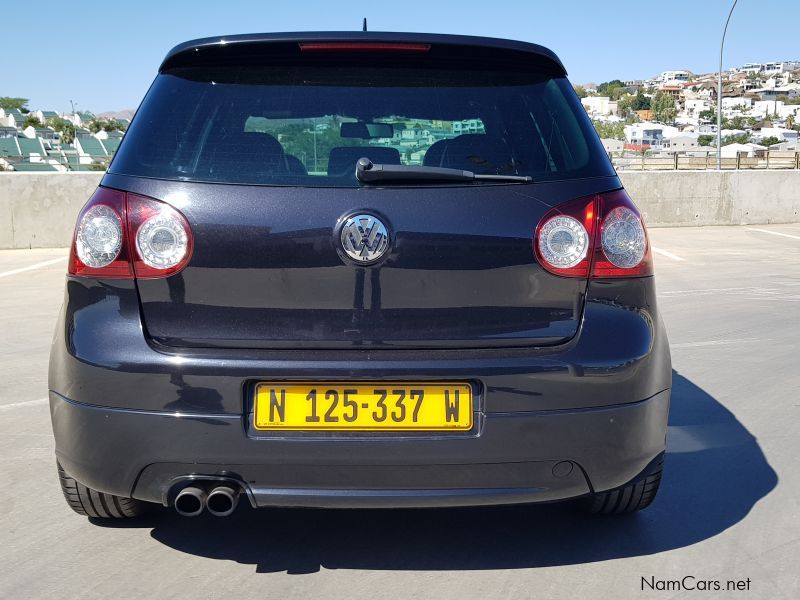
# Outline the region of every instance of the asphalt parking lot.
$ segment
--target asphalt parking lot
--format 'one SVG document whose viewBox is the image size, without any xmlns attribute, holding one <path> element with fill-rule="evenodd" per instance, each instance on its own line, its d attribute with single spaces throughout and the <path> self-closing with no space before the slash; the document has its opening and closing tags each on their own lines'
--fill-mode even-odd
<svg viewBox="0 0 800 600">
<path fill-rule="evenodd" d="M 587 517 L 558 506 L 412 511 L 368 511 L 252 510 L 242 504 L 234 517 L 183 519 L 165 508 L 132 523 L 93 523 L 72 513 L 63 500 L 57 480 L 46 396 L 48 350 L 63 289 L 66 250 L 0 251 L 0 571 L 0 598 L 281 598 L 437 598 L 636 598 L 731 597 L 734 593 L 642 589 L 642 577 L 657 582 L 693 576 L 697 580 L 748 580 L 749 591 L 734 592 L 742 598 L 800 598 L 800 475 L 796 466 L 800 450 L 800 360 L 800 224 L 745 227 L 652 229 L 660 302 L 672 346 L 674 385 L 664 485 L 654 505 L 637 516 L 618 518 Z"/>
</svg>

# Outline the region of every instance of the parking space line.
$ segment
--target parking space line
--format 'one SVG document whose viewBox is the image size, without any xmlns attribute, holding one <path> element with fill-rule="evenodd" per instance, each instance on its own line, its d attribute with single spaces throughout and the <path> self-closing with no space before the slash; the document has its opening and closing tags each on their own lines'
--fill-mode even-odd
<svg viewBox="0 0 800 600">
<path fill-rule="evenodd" d="M 676 261 L 684 261 L 685 259 L 672 253 L 665 250 L 659 249 L 661 248 L 652 247 L 652 249 L 655 253 L 659 254 Z"/>
<path fill-rule="evenodd" d="M 746 227 L 747 230 L 760 232 L 793 239 L 800 240 L 800 236 L 793 235 L 780 232 L 762 229 L 758 228 Z"/>
<path fill-rule="evenodd" d="M 0 405 L 0 412 L 17 408 L 25 406 L 37 405 L 44 404 L 48 402 L 48 398 L 41 398 L 37 399 L 13 403 L 2 405 Z"/>
<path fill-rule="evenodd" d="M 63 261 L 67 259 L 67 256 L 61 257 L 37 263 L 24 267 L 4 272 L 0 272 L 0 278 L 14 275 L 28 271 L 37 269 Z"/>
<path fill-rule="evenodd" d="M 736 344 L 756 343 L 772 341 L 768 339 L 750 338 L 744 338 L 740 339 L 731 339 L 711 340 L 690 342 L 674 343 L 669 344 L 671 349 L 680 349 L 689 348 L 708 347 L 729 345 Z"/>
</svg>

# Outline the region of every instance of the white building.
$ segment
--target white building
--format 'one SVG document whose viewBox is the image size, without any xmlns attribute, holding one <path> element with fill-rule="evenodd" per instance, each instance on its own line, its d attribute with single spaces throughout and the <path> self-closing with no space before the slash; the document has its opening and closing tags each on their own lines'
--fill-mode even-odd
<svg viewBox="0 0 800 600">
<path fill-rule="evenodd" d="M 800 116 L 800 105 L 783 105 L 778 108 L 778 114 L 781 119 L 785 119 L 790 115 L 795 118 L 796 123 L 798 121 L 797 117 Z"/>
<path fill-rule="evenodd" d="M 662 139 L 677 135 L 680 131 L 675 127 L 646 121 L 624 126 L 626 143 L 638 145 L 648 145 L 656 149 L 661 148 Z"/>
<path fill-rule="evenodd" d="M 775 62 L 762 63 L 762 72 L 769 74 L 777 74 L 795 70 L 800 68 L 800 62 L 796 61 L 779 61 Z"/>
<path fill-rule="evenodd" d="M 685 107 L 684 109 L 688 117 L 698 117 L 701 112 L 708 110 L 712 107 L 711 102 L 706 98 L 697 98 L 693 99 L 687 99 L 685 102 Z"/>
<path fill-rule="evenodd" d="M 588 114 L 592 116 L 601 116 L 616 115 L 618 111 L 618 105 L 616 101 L 612 101 L 609 97 L 599 96 L 588 96 L 581 99 L 581 103 L 586 109 Z"/>
<path fill-rule="evenodd" d="M 759 130 L 753 130 L 752 137 L 755 141 L 759 142 L 763 139 L 771 137 L 775 137 L 781 142 L 796 142 L 798 138 L 798 133 L 797 131 L 780 127 L 764 127 Z"/>
<path fill-rule="evenodd" d="M 665 71 L 660 74 L 656 79 L 660 83 L 680 82 L 684 82 L 689 81 L 691 74 L 689 71 L 681 70 L 673 70 L 671 71 Z"/>
<path fill-rule="evenodd" d="M 723 139 L 727 137 L 745 135 L 748 133 L 746 130 L 740 129 L 722 129 L 721 136 Z"/>
<path fill-rule="evenodd" d="M 738 81 L 738 86 L 741 92 L 745 93 L 749 92 L 753 92 L 758 89 L 764 86 L 764 81 L 759 78 L 752 79 L 746 78 Z"/>
<path fill-rule="evenodd" d="M 800 69 L 800 61 L 771 61 L 773 62 L 757 63 L 747 63 L 741 67 L 740 72 L 744 72 L 750 74 L 754 74 L 763 73 L 767 75 L 777 74 Z"/>
<path fill-rule="evenodd" d="M 772 100 L 761 100 L 753 102 L 752 112 L 754 116 L 762 118 L 775 115 L 780 115 L 784 105 L 784 101 Z"/>
<path fill-rule="evenodd" d="M 699 135 L 695 133 L 685 132 L 663 139 L 661 146 L 662 150 L 672 152 L 681 152 L 698 148 L 698 139 Z"/>
<path fill-rule="evenodd" d="M 778 144 L 772 145 L 768 148 L 771 152 L 776 151 L 780 152 L 789 151 L 798 151 L 798 144 L 795 140 L 795 142 L 782 142 Z"/>
<path fill-rule="evenodd" d="M 601 141 L 605 150 L 607 154 L 620 153 L 624 150 L 624 142 L 620 140 L 613 139 L 607 138 L 601 138 Z"/>
<path fill-rule="evenodd" d="M 748 157 L 754 157 L 757 150 L 766 150 L 767 147 L 752 143 L 744 144 L 735 143 L 722 146 L 721 151 L 721 158 L 736 158 L 739 154 Z"/>
<path fill-rule="evenodd" d="M 55 111 L 37 110 L 30 113 L 34 116 L 43 124 L 47 123 L 49 120 L 60 117 Z"/>
<path fill-rule="evenodd" d="M 782 86 L 776 86 L 771 88 L 765 87 L 755 90 L 755 93 L 759 94 L 763 100 L 777 99 L 780 96 L 786 96 L 791 98 L 800 96 L 800 84 L 794 83 Z"/>
<path fill-rule="evenodd" d="M 746 63 L 740 68 L 740 72 L 743 72 L 749 74 L 757 74 L 761 72 L 762 68 L 762 63 Z"/>
<path fill-rule="evenodd" d="M 722 97 L 722 105 L 723 111 L 730 110 L 739 110 L 750 109 L 752 106 L 752 99 L 745 97 Z"/>
<path fill-rule="evenodd" d="M 469 120 L 457 121 L 452 122 L 452 132 L 457 135 L 471 133 L 484 133 L 484 123 L 479 119 L 467 119 Z"/>
<path fill-rule="evenodd" d="M 701 134 L 716 134 L 717 128 L 716 123 L 709 123 L 705 124 L 702 124 L 697 127 L 696 131 Z"/>
</svg>

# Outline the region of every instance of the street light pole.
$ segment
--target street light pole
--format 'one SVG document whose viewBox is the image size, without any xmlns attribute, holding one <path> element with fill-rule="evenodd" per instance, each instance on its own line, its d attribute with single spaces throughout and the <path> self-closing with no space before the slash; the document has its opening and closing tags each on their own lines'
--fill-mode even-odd
<svg viewBox="0 0 800 600">
<path fill-rule="evenodd" d="M 734 9 L 739 0 L 734 0 L 728 15 L 723 32 L 720 48 L 720 55 L 718 77 L 717 117 L 717 170 L 721 170 L 721 138 L 722 110 L 722 81 L 723 59 L 723 51 L 725 38 L 728 26 Z"/>
</svg>

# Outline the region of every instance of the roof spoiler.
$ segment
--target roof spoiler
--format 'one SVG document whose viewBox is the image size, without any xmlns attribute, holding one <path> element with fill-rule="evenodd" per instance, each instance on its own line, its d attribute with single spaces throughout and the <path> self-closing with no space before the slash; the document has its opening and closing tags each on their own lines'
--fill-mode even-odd
<svg viewBox="0 0 800 600">
<path fill-rule="evenodd" d="M 497 58 L 513 59 L 517 62 L 533 63 L 541 70 L 554 75 L 566 76 L 566 70 L 557 55 L 547 48 L 533 43 L 486 37 L 439 34 L 376 32 L 297 32 L 287 33 L 244 34 L 197 39 L 180 44 L 169 51 L 159 68 L 159 72 L 178 66 L 190 66 L 208 61 L 231 61 L 255 52 L 261 54 L 271 46 L 269 53 L 284 54 L 290 49 L 299 56 L 301 44 L 370 44 L 374 46 L 399 44 L 431 47 L 430 57 L 442 54 L 457 54 L 465 48 L 480 54 Z"/>
</svg>

